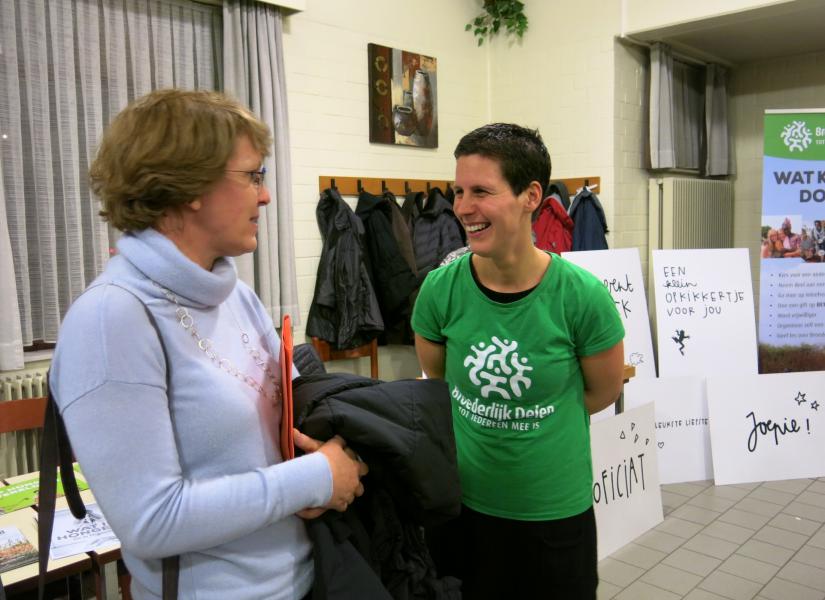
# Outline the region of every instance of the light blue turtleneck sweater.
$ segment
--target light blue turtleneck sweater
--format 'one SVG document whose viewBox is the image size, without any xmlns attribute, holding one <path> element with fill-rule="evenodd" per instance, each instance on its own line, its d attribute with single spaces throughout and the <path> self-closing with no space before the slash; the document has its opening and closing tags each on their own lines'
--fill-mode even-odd
<svg viewBox="0 0 825 600">
<path fill-rule="evenodd" d="M 237 278 L 231 259 L 219 259 L 210 273 L 185 257 L 169 239 L 152 229 L 124 236 L 102 275 L 74 303 L 63 321 L 52 366 L 51 382 L 76 455 L 99 504 L 122 544 L 123 556 L 133 577 L 132 591 L 136 598 L 161 598 L 161 557 L 181 554 L 180 599 L 300 599 L 312 586 L 311 546 L 302 520 L 293 514 L 303 508 L 324 505 L 333 493 L 329 464 L 319 452 L 283 463 L 279 451 L 280 400 L 274 406 L 270 395 L 274 387 L 251 356 L 248 348 L 259 349 L 277 376 L 279 339 L 259 299 Z M 264 395 L 219 367 L 201 349 L 179 322 L 175 305 L 152 281 L 172 292 L 189 312 L 201 336 L 212 340 L 215 353 L 264 386 Z M 242 331 L 249 335 L 249 344 L 242 343 Z"/>
</svg>

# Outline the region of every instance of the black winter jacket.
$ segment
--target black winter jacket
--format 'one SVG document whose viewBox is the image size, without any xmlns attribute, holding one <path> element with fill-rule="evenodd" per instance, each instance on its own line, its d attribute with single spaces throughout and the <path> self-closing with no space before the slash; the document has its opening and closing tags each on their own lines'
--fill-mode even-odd
<svg viewBox="0 0 825 600">
<path fill-rule="evenodd" d="M 608 248 L 605 234 L 608 232 L 605 214 L 597 196 L 588 190 L 584 189 L 574 197 L 569 213 L 574 223 L 572 251 L 587 250 L 602 250 Z"/>
<path fill-rule="evenodd" d="M 445 197 L 438 187 L 431 189 L 425 200 L 424 193 L 408 194 L 402 207 L 402 211 L 411 224 L 414 250 L 417 264 L 419 285 L 423 281 L 429 271 L 437 267 L 448 253 L 465 245 L 463 229 L 453 211 L 452 205 Z"/>
<path fill-rule="evenodd" d="M 377 300 L 364 263 L 363 228 L 361 221 L 341 197 L 337 190 L 327 189 L 321 195 L 316 211 L 316 216 L 323 242 L 314 295 L 306 327 L 306 333 L 326 341 L 335 349 L 345 349 L 360 346 L 377 337 L 385 329 Z"/>
<path fill-rule="evenodd" d="M 461 497 L 452 427 L 451 406 L 446 384 L 439 380 L 406 380 L 384 383 L 350 374 L 324 374 L 297 378 L 293 383 L 296 427 L 311 437 L 325 441 L 337 433 L 368 463 L 371 472 L 364 478 L 365 493 L 344 514 L 329 510 L 317 519 L 306 522 L 314 546 L 315 576 L 312 600 L 406 600 L 421 599 L 460 600 L 459 581 L 453 578 L 438 579 L 424 539 L 423 528 L 445 522 L 459 514 Z"/>
<path fill-rule="evenodd" d="M 382 196 L 375 196 L 366 192 L 360 192 L 355 214 L 362 220 L 365 230 L 366 264 L 377 298 L 386 332 L 397 329 L 402 332 L 411 314 L 410 296 L 417 286 L 416 277 L 402 254 L 399 243 L 395 235 L 393 225 L 394 211 L 401 220 L 400 210 L 393 195 L 388 192 Z M 403 343 L 400 335 L 395 339 L 387 340 L 393 343 Z M 411 249 L 411 240 L 407 229 L 407 243 Z"/>
</svg>

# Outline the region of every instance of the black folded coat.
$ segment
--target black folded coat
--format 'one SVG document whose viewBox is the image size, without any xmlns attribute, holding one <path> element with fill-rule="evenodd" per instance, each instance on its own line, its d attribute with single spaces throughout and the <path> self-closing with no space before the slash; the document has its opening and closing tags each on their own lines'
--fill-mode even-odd
<svg viewBox="0 0 825 600">
<path fill-rule="evenodd" d="M 370 472 L 364 479 L 365 493 L 343 513 L 330 511 L 306 524 L 314 546 L 315 578 L 312 600 L 332 599 L 363 600 L 461 599 L 460 584 L 455 578 L 438 578 L 426 544 L 423 528 L 436 526 L 459 515 L 461 500 L 448 388 L 441 380 L 407 380 L 384 382 L 341 373 L 302 376 L 293 381 L 295 426 L 314 439 L 326 440 L 337 434 L 370 466 Z"/>
</svg>

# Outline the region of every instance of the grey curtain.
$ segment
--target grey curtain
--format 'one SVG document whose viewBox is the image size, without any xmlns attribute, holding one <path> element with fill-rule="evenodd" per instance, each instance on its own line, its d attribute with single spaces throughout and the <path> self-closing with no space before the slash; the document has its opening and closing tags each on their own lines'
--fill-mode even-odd
<svg viewBox="0 0 825 600">
<path fill-rule="evenodd" d="M 676 166 L 675 131 L 673 108 L 674 102 L 673 79 L 673 58 L 669 47 L 661 43 L 655 43 L 650 49 L 650 68 L 651 72 L 649 128 L 651 168 L 656 169 L 672 168 Z"/>
<path fill-rule="evenodd" d="M 22 369 L 24 365 L 23 345 L 16 283 L 7 220 L 3 187 L 3 166 L 0 160 L 0 301 L 2 305 L 0 312 L 0 371 Z"/>
<path fill-rule="evenodd" d="M 105 124 L 132 99 L 162 86 L 219 89 L 221 18 L 220 8 L 179 0 L 5 0 L 0 3 L 0 130 L 5 136 L 0 146 L 8 235 L 0 228 L 0 289 L 5 294 L 16 289 L 17 309 L 11 301 L 2 300 L 3 322 L 8 311 L 17 312 L 23 345 L 36 340 L 55 341 L 62 316 L 75 298 L 101 272 L 110 254 L 111 233 L 98 215 L 99 204 L 90 191 L 86 174 Z M 16 333 L 0 325 L 0 348 L 21 347 Z M 3 245 L 10 245 L 15 281 L 4 266 L 8 259 Z"/>
<path fill-rule="evenodd" d="M 293 221 L 291 194 L 291 172 L 285 76 L 283 61 L 282 15 L 277 7 L 248 0 L 223 0 L 223 46 L 224 90 L 248 106 L 270 127 L 274 136 L 273 153 L 266 160 L 267 182 L 273 201 L 263 212 L 263 219 L 259 220 L 258 249 L 253 256 L 247 255 L 237 260 L 239 276 L 254 288 L 278 327 L 283 314 L 289 314 L 296 326 L 300 321 L 295 264 Z"/>
<path fill-rule="evenodd" d="M 725 68 L 714 64 L 710 64 L 706 66 L 705 83 L 705 125 L 706 143 L 705 174 L 711 176 L 732 174 L 732 163 L 729 150 L 729 136 L 727 112 L 727 93 L 726 86 L 727 72 Z"/>
</svg>

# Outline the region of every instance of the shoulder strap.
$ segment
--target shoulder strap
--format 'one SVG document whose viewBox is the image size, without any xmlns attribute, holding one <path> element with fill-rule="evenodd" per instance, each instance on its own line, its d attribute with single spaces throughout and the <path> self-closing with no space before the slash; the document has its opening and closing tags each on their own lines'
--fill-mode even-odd
<svg viewBox="0 0 825 600">
<path fill-rule="evenodd" d="M 41 448 L 41 463 L 39 487 L 38 520 L 39 571 L 38 580 L 38 600 L 43 600 L 53 526 L 56 500 L 57 474 L 57 466 L 60 465 L 60 475 L 67 501 L 72 514 L 79 519 L 85 517 L 86 511 L 77 484 L 73 467 L 73 453 L 65 425 L 53 395 L 47 374 L 48 399 L 46 408 Z M 176 600 L 178 593 L 179 565 L 179 555 L 162 559 L 162 600 Z M 166 351 L 156 321 L 146 305 L 141 301 L 149 319 L 157 333 L 166 359 Z M 0 600 L 4 600 L 2 585 L 0 581 Z"/>
</svg>

